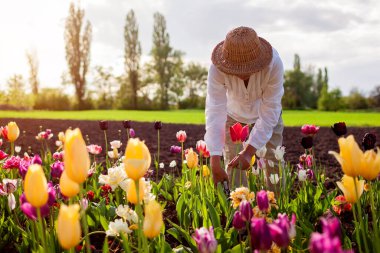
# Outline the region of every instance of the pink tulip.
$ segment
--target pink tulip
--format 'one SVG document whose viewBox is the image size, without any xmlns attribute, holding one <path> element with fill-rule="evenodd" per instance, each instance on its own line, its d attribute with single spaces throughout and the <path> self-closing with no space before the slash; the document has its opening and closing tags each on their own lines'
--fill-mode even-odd
<svg viewBox="0 0 380 253">
<path fill-rule="evenodd" d="M 185 131 L 181 130 L 177 132 L 176 135 L 177 140 L 182 143 L 186 141 L 187 136 Z"/>
<path fill-rule="evenodd" d="M 8 157 L 8 156 L 9 155 L 4 152 L 0 150 L 0 161 Z"/>
<path fill-rule="evenodd" d="M 240 123 L 235 123 L 234 125 L 230 127 L 230 135 L 232 142 L 236 144 L 239 143 L 244 142 L 247 138 L 249 134 L 249 126 L 247 125 L 243 127 L 242 126 Z"/>
<path fill-rule="evenodd" d="M 213 226 L 208 229 L 207 229 L 203 227 L 195 230 L 195 234 L 193 235 L 193 239 L 194 239 L 197 245 L 197 247 L 200 253 L 213 253 L 216 251 L 217 247 L 217 242 L 214 235 Z"/>
<path fill-rule="evenodd" d="M 321 128 L 314 125 L 308 125 L 306 124 L 301 127 L 301 129 L 302 133 L 306 135 L 311 135 L 311 136 L 315 135 L 319 130 Z"/>
<path fill-rule="evenodd" d="M 92 154 L 95 155 L 97 155 L 101 153 L 102 149 L 102 147 L 98 145 L 90 144 L 92 145 L 87 146 L 87 151 Z"/>
</svg>

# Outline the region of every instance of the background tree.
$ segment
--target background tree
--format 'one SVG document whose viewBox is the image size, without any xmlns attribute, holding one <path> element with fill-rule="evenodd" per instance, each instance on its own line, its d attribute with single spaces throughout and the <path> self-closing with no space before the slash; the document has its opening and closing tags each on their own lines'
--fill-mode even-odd
<svg viewBox="0 0 380 253">
<path fill-rule="evenodd" d="M 90 51 L 92 31 L 91 23 L 88 20 L 83 30 L 82 31 L 83 19 L 85 14 L 84 10 L 79 7 L 75 7 L 74 3 L 71 3 L 68 17 L 66 18 L 65 31 L 65 40 L 66 58 L 72 83 L 75 87 L 78 109 L 84 109 L 85 105 L 84 99 L 86 92 L 86 75 L 88 71 L 90 62 Z"/>
<path fill-rule="evenodd" d="M 33 101 L 31 97 L 26 94 L 25 87 L 25 81 L 22 75 L 16 74 L 12 76 L 7 80 L 7 86 L 8 88 L 6 96 L 5 101 L 6 104 L 14 106 L 15 109 L 29 109 L 33 106 Z"/>
<path fill-rule="evenodd" d="M 367 109 L 368 107 L 368 102 L 366 97 L 356 88 L 355 88 L 351 90 L 349 95 L 346 99 L 346 103 L 348 108 L 353 110 L 362 109 Z"/>
<path fill-rule="evenodd" d="M 122 82 L 120 90 L 121 95 L 120 99 L 125 100 L 129 97 L 125 95 L 130 93 L 131 102 L 133 110 L 138 108 L 138 91 L 140 87 L 139 75 L 141 52 L 141 47 L 140 43 L 138 39 L 138 35 L 139 31 L 134 12 L 133 10 L 130 10 L 126 17 L 126 23 L 124 28 L 125 50 L 124 58 L 125 60 L 125 69 L 128 79 L 127 79 L 130 92 L 127 93 L 126 82 Z"/>
<path fill-rule="evenodd" d="M 368 99 L 368 103 L 370 107 L 380 109 L 380 85 L 378 85 L 371 91 L 370 95 L 371 94 Z"/>
<path fill-rule="evenodd" d="M 180 102 L 180 108 L 204 108 L 205 101 L 205 97 L 207 81 L 207 76 L 208 72 L 206 68 L 201 65 L 197 63 L 191 62 L 184 67 L 183 74 L 184 89 L 186 93 L 186 98 Z"/>
<path fill-rule="evenodd" d="M 97 99 L 97 108 L 100 109 L 111 109 L 113 108 L 114 100 L 114 96 L 116 85 L 115 79 L 112 73 L 112 68 L 105 68 L 101 66 L 96 66 L 95 68 L 94 79 L 93 84 L 96 88 L 95 94 Z"/>
<path fill-rule="evenodd" d="M 170 91 L 172 82 L 176 79 L 176 75 L 180 74 L 182 63 L 182 57 L 183 53 L 179 51 L 173 49 L 170 45 L 170 41 L 166 26 L 166 21 L 164 16 L 157 12 L 154 15 L 153 40 L 153 46 L 150 53 L 152 57 L 152 61 L 148 65 L 147 69 L 150 73 L 149 79 L 158 84 L 159 88 L 157 93 L 160 104 L 160 109 L 169 109 L 169 91 Z"/>
<path fill-rule="evenodd" d="M 28 51 L 30 52 L 26 52 L 26 55 L 29 67 L 29 83 L 32 90 L 32 93 L 36 96 L 38 93 L 39 89 L 38 70 L 39 65 L 36 51 Z"/>
<path fill-rule="evenodd" d="M 301 68 L 301 62 L 300 57 L 296 54 L 294 57 L 294 65 L 293 70 L 285 71 L 285 79 L 284 86 L 285 94 L 282 101 L 284 108 L 291 109 L 296 109 L 311 108 L 316 107 L 313 93 L 311 89 L 313 85 L 313 75 L 302 71 Z"/>
</svg>

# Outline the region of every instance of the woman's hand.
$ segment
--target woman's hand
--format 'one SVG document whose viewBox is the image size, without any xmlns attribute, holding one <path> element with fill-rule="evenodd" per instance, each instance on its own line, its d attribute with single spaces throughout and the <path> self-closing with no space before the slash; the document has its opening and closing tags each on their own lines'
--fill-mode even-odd
<svg viewBox="0 0 380 253">
<path fill-rule="evenodd" d="M 228 181 L 228 176 L 224 169 L 221 165 L 221 160 L 220 156 L 211 156 L 210 160 L 210 164 L 212 171 L 213 178 L 215 186 L 217 186 L 218 182 L 223 183 L 223 181 Z"/>
<path fill-rule="evenodd" d="M 229 162 L 228 167 L 233 169 L 234 168 L 238 168 L 244 170 L 245 170 L 249 169 L 252 157 L 255 154 L 256 150 L 253 146 L 249 145 L 247 145 L 245 149 L 242 151 Z"/>
</svg>

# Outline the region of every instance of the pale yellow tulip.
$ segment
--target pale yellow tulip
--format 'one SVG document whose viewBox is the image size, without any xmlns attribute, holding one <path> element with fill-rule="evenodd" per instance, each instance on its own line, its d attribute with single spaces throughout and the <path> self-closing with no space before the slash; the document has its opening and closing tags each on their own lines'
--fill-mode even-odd
<svg viewBox="0 0 380 253">
<path fill-rule="evenodd" d="M 61 176 L 59 186 L 60 184 L 60 190 L 63 195 L 69 198 L 76 196 L 79 193 L 80 189 L 80 185 L 74 181 L 69 178 L 66 172 L 66 170 L 64 170 Z"/>
<path fill-rule="evenodd" d="M 355 177 L 359 175 L 360 175 L 360 171 L 361 161 L 363 156 L 363 152 L 362 151 L 359 147 L 354 138 L 352 135 L 351 135 L 346 138 L 342 137 L 338 139 L 339 149 L 340 147 L 340 153 L 338 154 L 337 152 L 333 151 L 329 151 L 329 154 L 335 155 L 334 156 L 340 164 L 344 173 L 348 176 Z"/>
<path fill-rule="evenodd" d="M 143 177 L 149 168 L 151 163 L 151 156 L 149 151 L 147 147 L 144 142 L 136 138 L 130 138 L 126 147 L 124 165 L 128 177 L 134 180 L 137 180 Z"/>
<path fill-rule="evenodd" d="M 27 200 L 33 207 L 38 208 L 42 207 L 47 203 L 48 199 L 48 191 L 47 181 L 44 173 L 42 167 L 38 164 L 34 164 L 29 166 L 28 170 L 25 177 L 24 188 L 25 196 Z"/>
<path fill-rule="evenodd" d="M 194 152 L 192 148 L 191 147 L 186 155 L 187 167 L 190 169 L 196 168 L 198 165 L 198 155 Z"/>
<path fill-rule="evenodd" d="M 63 144 L 65 141 L 65 134 L 63 132 L 59 132 L 58 136 L 59 142 L 60 140 Z"/>
<path fill-rule="evenodd" d="M 58 239 L 61 246 L 65 249 L 69 249 L 77 245 L 80 241 L 81 237 L 80 216 L 79 212 L 80 208 L 78 204 L 67 206 L 65 204 L 61 204 L 58 216 L 57 225 L 56 232 L 57 230 Z"/>
<path fill-rule="evenodd" d="M 161 229 L 163 225 L 163 218 L 161 205 L 155 200 L 151 200 L 148 204 L 145 205 L 145 214 L 143 226 L 143 231 L 145 236 L 149 238 L 153 238 L 160 234 Z"/>
<path fill-rule="evenodd" d="M 207 165 L 203 165 L 202 170 L 203 177 L 208 177 L 210 174 L 210 170 Z"/>
<path fill-rule="evenodd" d="M 361 163 L 360 170 L 360 175 L 364 177 L 367 180 L 371 180 L 376 179 L 380 172 L 380 150 L 378 147 L 377 149 L 377 153 L 373 150 L 369 150 L 364 153 Z"/>
<path fill-rule="evenodd" d="M 127 182 L 127 199 L 130 203 L 135 204 L 137 204 L 138 200 L 137 199 L 137 194 L 135 181 L 132 179 L 128 179 Z M 139 197 L 140 203 L 143 201 L 145 188 L 145 182 L 144 178 L 140 178 L 139 181 Z"/>
<path fill-rule="evenodd" d="M 72 180 L 79 184 L 84 182 L 88 176 L 88 171 L 90 167 L 90 160 L 86 144 L 83 138 L 80 130 L 77 128 L 74 130 L 67 130 L 65 135 L 64 156 L 64 162 L 65 170 L 68 176 Z"/>
<path fill-rule="evenodd" d="M 354 178 L 346 175 L 344 175 L 341 181 L 336 182 L 338 186 L 343 193 L 348 203 L 356 203 L 362 194 L 364 189 L 364 185 L 365 181 L 363 180 L 358 180 L 356 177 L 354 182 Z M 356 183 L 356 188 L 355 185 L 355 181 Z"/>
</svg>

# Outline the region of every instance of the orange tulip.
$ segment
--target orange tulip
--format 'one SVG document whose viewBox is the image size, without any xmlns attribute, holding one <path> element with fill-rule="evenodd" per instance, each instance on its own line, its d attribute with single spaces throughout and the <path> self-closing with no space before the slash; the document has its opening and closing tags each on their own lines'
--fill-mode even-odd
<svg viewBox="0 0 380 253">
<path fill-rule="evenodd" d="M 194 152 L 192 148 L 191 147 L 186 155 L 187 167 L 190 169 L 194 168 L 198 166 L 198 155 Z"/>
<path fill-rule="evenodd" d="M 60 178 L 60 184 L 59 182 L 60 188 L 60 190 L 63 195 L 69 198 L 76 196 L 79 193 L 80 189 L 80 185 L 69 178 L 66 172 L 66 170 L 64 170 Z"/>
</svg>

